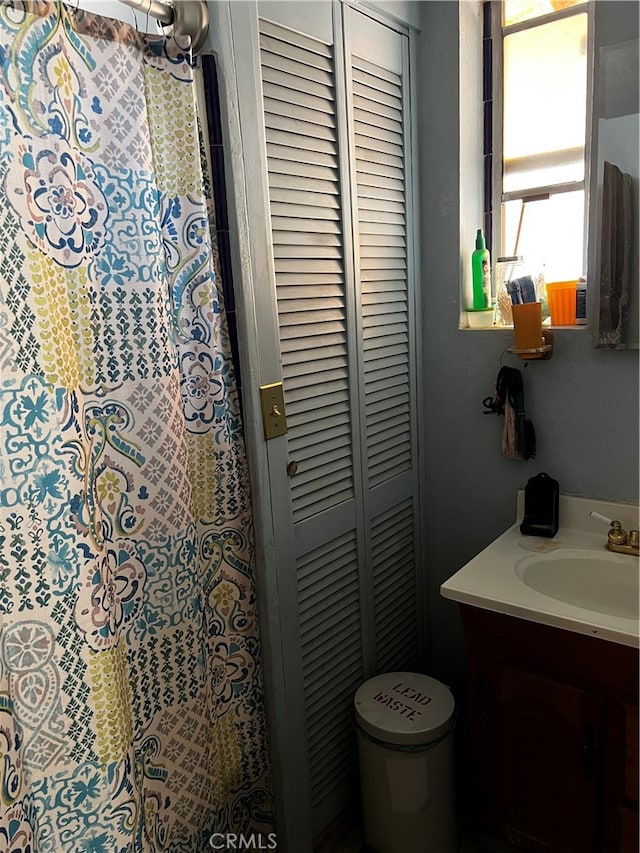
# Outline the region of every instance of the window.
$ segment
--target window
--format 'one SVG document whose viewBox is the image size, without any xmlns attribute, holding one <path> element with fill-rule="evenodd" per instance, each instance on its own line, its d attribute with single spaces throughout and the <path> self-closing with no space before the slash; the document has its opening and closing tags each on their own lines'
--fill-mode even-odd
<svg viewBox="0 0 640 853">
<path fill-rule="evenodd" d="M 576 0 L 506 0 L 485 4 L 485 198 L 485 227 L 491 238 L 493 257 L 523 255 L 529 270 L 543 273 L 546 281 L 577 279 L 586 268 L 587 154 L 588 103 L 590 88 L 588 70 L 590 4 Z"/>
</svg>

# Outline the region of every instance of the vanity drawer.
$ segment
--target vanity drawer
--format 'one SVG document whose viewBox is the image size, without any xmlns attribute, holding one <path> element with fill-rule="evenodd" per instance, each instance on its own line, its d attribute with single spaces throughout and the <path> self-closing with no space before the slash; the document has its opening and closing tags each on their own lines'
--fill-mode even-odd
<svg viewBox="0 0 640 853">
<path fill-rule="evenodd" d="M 625 742 L 624 793 L 625 799 L 634 803 L 638 803 L 639 783 L 639 715 L 637 707 L 624 705 L 624 720 Z"/>
</svg>

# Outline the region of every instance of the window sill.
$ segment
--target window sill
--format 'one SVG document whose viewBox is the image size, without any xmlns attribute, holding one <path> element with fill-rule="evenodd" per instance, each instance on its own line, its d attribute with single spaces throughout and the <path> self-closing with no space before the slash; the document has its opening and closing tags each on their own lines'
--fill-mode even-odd
<svg viewBox="0 0 640 853">
<path fill-rule="evenodd" d="M 458 329 L 461 331 L 478 332 L 493 332 L 500 331 L 513 332 L 513 325 L 499 325 L 495 324 L 481 328 L 477 327 L 472 328 L 468 324 L 466 318 L 466 312 L 462 312 L 464 314 L 460 317 Z M 551 325 L 548 318 L 541 324 L 543 328 L 555 331 L 585 331 L 589 328 L 587 324 L 555 325 Z"/>
</svg>

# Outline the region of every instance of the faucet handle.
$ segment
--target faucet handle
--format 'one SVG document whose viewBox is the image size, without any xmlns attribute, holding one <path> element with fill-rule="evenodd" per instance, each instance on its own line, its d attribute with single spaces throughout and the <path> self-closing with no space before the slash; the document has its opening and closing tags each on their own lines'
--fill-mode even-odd
<svg viewBox="0 0 640 853">
<path fill-rule="evenodd" d="M 605 516 L 600 513 L 592 510 L 589 514 L 590 516 L 611 526 L 613 524 L 613 520 Z"/>
<path fill-rule="evenodd" d="M 627 535 L 618 520 L 611 520 L 611 528 L 608 534 L 608 543 L 616 545 L 623 545 L 627 543 Z"/>
<path fill-rule="evenodd" d="M 638 548 L 640 545 L 640 532 L 637 530 L 630 530 L 627 539 L 627 544 L 633 547 Z"/>
</svg>

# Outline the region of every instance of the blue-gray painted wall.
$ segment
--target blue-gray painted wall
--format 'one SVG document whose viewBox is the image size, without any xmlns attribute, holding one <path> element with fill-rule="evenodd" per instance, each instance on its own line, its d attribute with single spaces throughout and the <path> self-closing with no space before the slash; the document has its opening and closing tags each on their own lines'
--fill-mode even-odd
<svg viewBox="0 0 640 853">
<path fill-rule="evenodd" d="M 522 369 L 527 413 L 534 422 L 537 436 L 537 458 L 525 462 L 504 460 L 500 447 L 503 418 L 482 414 L 482 399 L 492 394 L 503 351 L 513 342 L 509 331 L 458 330 L 460 269 L 474 246 L 461 244 L 460 235 L 479 227 L 473 200 L 480 204 L 481 186 L 469 186 L 469 174 L 477 173 L 476 165 L 465 162 L 468 155 L 464 142 L 459 146 L 461 77 L 465 92 L 474 85 L 463 57 L 459 64 L 458 46 L 460 17 L 470 13 L 468 8 L 446 1 L 422 3 L 422 26 L 418 41 L 418 92 L 421 229 L 425 429 L 424 466 L 426 472 L 425 567 L 430 590 L 431 672 L 449 683 L 465 671 L 465 648 L 457 605 L 439 596 L 439 585 L 515 521 L 516 491 L 532 476 L 544 470 L 559 481 L 562 493 L 632 501 L 638 501 L 639 453 L 638 351 L 602 351 L 594 349 L 590 332 L 582 330 L 557 330 L 553 359 L 528 365 L 508 355 L 504 363 Z M 598 2 L 597 7 L 596 46 L 632 38 L 638 29 L 638 4 L 634 2 Z M 465 113 L 462 123 L 473 136 L 478 132 Z"/>
</svg>

